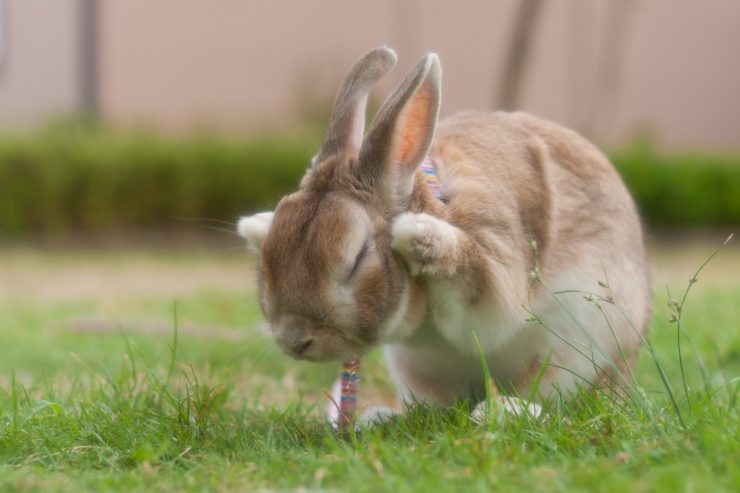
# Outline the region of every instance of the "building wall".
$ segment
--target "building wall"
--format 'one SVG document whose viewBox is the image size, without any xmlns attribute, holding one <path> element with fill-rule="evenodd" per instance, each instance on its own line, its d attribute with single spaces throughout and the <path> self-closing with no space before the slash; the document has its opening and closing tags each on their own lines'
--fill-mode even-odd
<svg viewBox="0 0 740 493">
<path fill-rule="evenodd" d="M 4 0 L 4 24 L 0 30 L 5 30 L 3 47 L 4 51 L 0 68 L 0 126 L 21 126 L 43 123 L 52 115 L 74 111 L 79 107 L 79 50 L 77 34 L 79 30 L 78 21 L 78 0 Z"/>
<path fill-rule="evenodd" d="M 120 125 L 144 124 L 179 131 L 203 127 L 235 132 L 289 125 L 304 117 L 324 113 L 347 68 L 358 55 L 376 45 L 389 44 L 398 49 L 399 66 L 372 93 L 378 102 L 425 51 L 439 52 L 444 68 L 443 115 L 466 109 L 495 109 L 518 0 L 376 0 L 372 2 L 270 0 L 221 0 L 212 3 L 199 0 L 99 0 L 96 100 L 101 115 Z M 538 24 L 520 107 L 578 129 L 603 145 L 618 145 L 646 131 L 665 147 L 740 149 L 740 1 L 730 0 L 546 0 Z M 6 0 L 8 13 L 7 65 L 0 75 L 0 123 L 38 122 L 55 113 L 78 109 L 83 102 L 84 80 L 79 42 L 79 4 L 95 0 Z M 605 40 L 611 31 L 624 41 L 607 50 Z"/>
<path fill-rule="evenodd" d="M 288 0 L 203 2 L 199 0 L 129 0 L 105 3 L 101 13 L 101 103 L 104 114 L 120 123 L 147 122 L 177 129 L 206 124 L 234 129 L 285 123 L 318 104 L 327 103 L 351 60 L 370 47 L 388 43 L 398 48 L 401 66 L 380 85 L 380 95 L 425 51 L 438 51 L 445 71 L 443 109 L 444 115 L 468 108 L 495 109 L 499 83 L 518 1 L 461 0 L 457 2 L 426 0 L 348 2 L 341 0 L 292 1 Z M 544 3 L 520 108 L 566 123 L 606 144 L 623 143 L 646 131 L 666 147 L 740 148 L 740 64 L 736 49 L 740 44 L 740 2 L 733 0 L 703 0 L 550 0 Z M 606 30 L 621 26 L 623 41 L 604 58 Z"/>
<path fill-rule="evenodd" d="M 635 13 L 625 57 L 624 83 L 619 99 L 612 132 L 618 136 L 636 126 L 650 126 L 670 146 L 713 147 L 740 150 L 740 2 L 736 0 L 632 0 L 635 5 Z"/>
<path fill-rule="evenodd" d="M 304 2 L 277 0 L 268 2 L 227 0 L 216 3 L 196 0 L 127 0 L 123 2 L 105 3 L 101 13 L 101 51 L 100 94 L 103 114 L 115 120 L 125 122 L 149 121 L 161 125 L 179 127 L 209 123 L 228 127 L 280 124 L 290 119 L 299 102 L 299 94 L 304 92 L 313 97 L 326 97 L 340 80 L 349 63 L 359 54 L 371 47 L 388 42 L 391 35 L 391 0 L 378 0 L 374 2 L 346 2 L 331 0 Z"/>
</svg>

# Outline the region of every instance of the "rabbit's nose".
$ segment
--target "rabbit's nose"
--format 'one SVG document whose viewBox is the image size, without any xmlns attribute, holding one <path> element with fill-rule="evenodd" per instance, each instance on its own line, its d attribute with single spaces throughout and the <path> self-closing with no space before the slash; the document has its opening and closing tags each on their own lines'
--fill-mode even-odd
<svg viewBox="0 0 740 493">
<path fill-rule="evenodd" d="M 300 356 L 304 354 L 313 343 L 313 338 L 310 337 L 302 341 L 301 341 L 294 346 L 289 349 L 296 355 Z"/>
<path fill-rule="evenodd" d="M 308 331 L 308 321 L 302 317 L 291 315 L 283 318 L 280 322 L 277 337 L 279 344 L 288 352 L 297 357 L 303 356 L 313 343 L 313 338 Z"/>
</svg>

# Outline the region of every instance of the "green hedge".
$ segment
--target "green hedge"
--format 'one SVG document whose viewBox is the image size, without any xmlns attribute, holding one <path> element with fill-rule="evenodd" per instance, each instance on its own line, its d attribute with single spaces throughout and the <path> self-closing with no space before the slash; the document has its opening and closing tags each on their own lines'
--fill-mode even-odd
<svg viewBox="0 0 740 493">
<path fill-rule="evenodd" d="M 31 232 L 49 235 L 79 231 L 92 232 L 126 229 L 174 227 L 188 226 L 184 218 L 208 218 L 234 221 L 239 214 L 273 206 L 281 195 L 295 188 L 309 160 L 313 143 L 307 138 L 290 139 L 273 137 L 245 140 L 205 137 L 174 139 L 142 133 L 117 134 L 101 131 L 55 129 L 24 137 L 0 138 L 0 234 L 18 235 Z"/>
<path fill-rule="evenodd" d="M 186 226 L 181 218 L 206 218 L 233 221 L 238 215 L 274 206 L 280 196 L 295 188 L 318 142 L 315 137 L 270 137 L 245 140 L 212 137 L 168 138 L 148 133 L 116 133 L 97 128 L 72 126 L 51 128 L 23 136 L 0 136 L 0 236 L 20 236 L 31 233 L 45 235 Z M 647 223 L 659 227 L 710 226 L 740 225 L 740 156 L 725 156 L 694 153 L 662 154 L 644 143 L 610 154 L 632 192 Z"/>
<path fill-rule="evenodd" d="M 646 222 L 655 227 L 740 226 L 740 155 L 723 155 L 693 152 L 667 154 L 658 152 L 646 143 L 638 143 L 626 149 L 610 153 L 611 160 L 616 165 L 633 195 Z"/>
</svg>

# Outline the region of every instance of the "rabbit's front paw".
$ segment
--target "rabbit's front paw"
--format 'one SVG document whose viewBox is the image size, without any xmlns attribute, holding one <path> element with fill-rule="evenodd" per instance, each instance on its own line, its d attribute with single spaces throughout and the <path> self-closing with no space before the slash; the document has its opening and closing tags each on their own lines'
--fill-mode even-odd
<svg viewBox="0 0 740 493">
<path fill-rule="evenodd" d="M 360 412 L 359 417 L 355 424 L 357 429 L 358 425 L 363 425 L 369 427 L 387 422 L 400 415 L 399 411 L 383 406 L 369 406 Z M 341 379 L 336 379 L 332 387 L 331 398 L 327 408 L 327 419 L 331 426 L 336 429 L 339 427 L 339 422 L 340 418 L 338 404 L 341 400 Z"/>
<path fill-rule="evenodd" d="M 412 275 L 443 273 L 451 276 L 455 272 L 459 246 L 458 229 L 444 221 L 424 213 L 404 213 L 395 220 L 392 226 L 392 248 L 404 258 L 409 266 Z"/>
</svg>

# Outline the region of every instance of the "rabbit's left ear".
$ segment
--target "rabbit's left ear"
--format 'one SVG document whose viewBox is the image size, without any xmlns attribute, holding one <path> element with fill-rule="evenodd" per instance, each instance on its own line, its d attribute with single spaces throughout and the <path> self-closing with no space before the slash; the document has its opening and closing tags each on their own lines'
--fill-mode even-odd
<svg viewBox="0 0 740 493">
<path fill-rule="evenodd" d="M 361 147 L 359 155 L 360 178 L 376 187 L 394 203 L 409 199 L 412 190 L 414 173 L 426 156 L 432 144 L 440 106 L 441 90 L 441 68 L 438 55 L 431 53 L 421 59 L 407 75 L 398 87 L 386 100 L 373 121 Z"/>
<path fill-rule="evenodd" d="M 387 47 L 379 47 L 368 52 L 355 63 L 347 75 L 337 94 L 333 107 L 328 127 L 319 152 L 313 160 L 314 164 L 322 161 L 330 156 L 340 154 L 353 154 L 359 151 L 365 124 L 365 110 L 370 87 L 389 71 L 395 65 L 397 58 L 395 52 Z"/>
<path fill-rule="evenodd" d="M 237 234 L 247 240 L 247 245 L 250 250 L 254 252 L 259 252 L 261 246 L 269 231 L 272 221 L 274 212 L 264 212 L 249 216 L 240 217 L 237 227 Z"/>
</svg>

